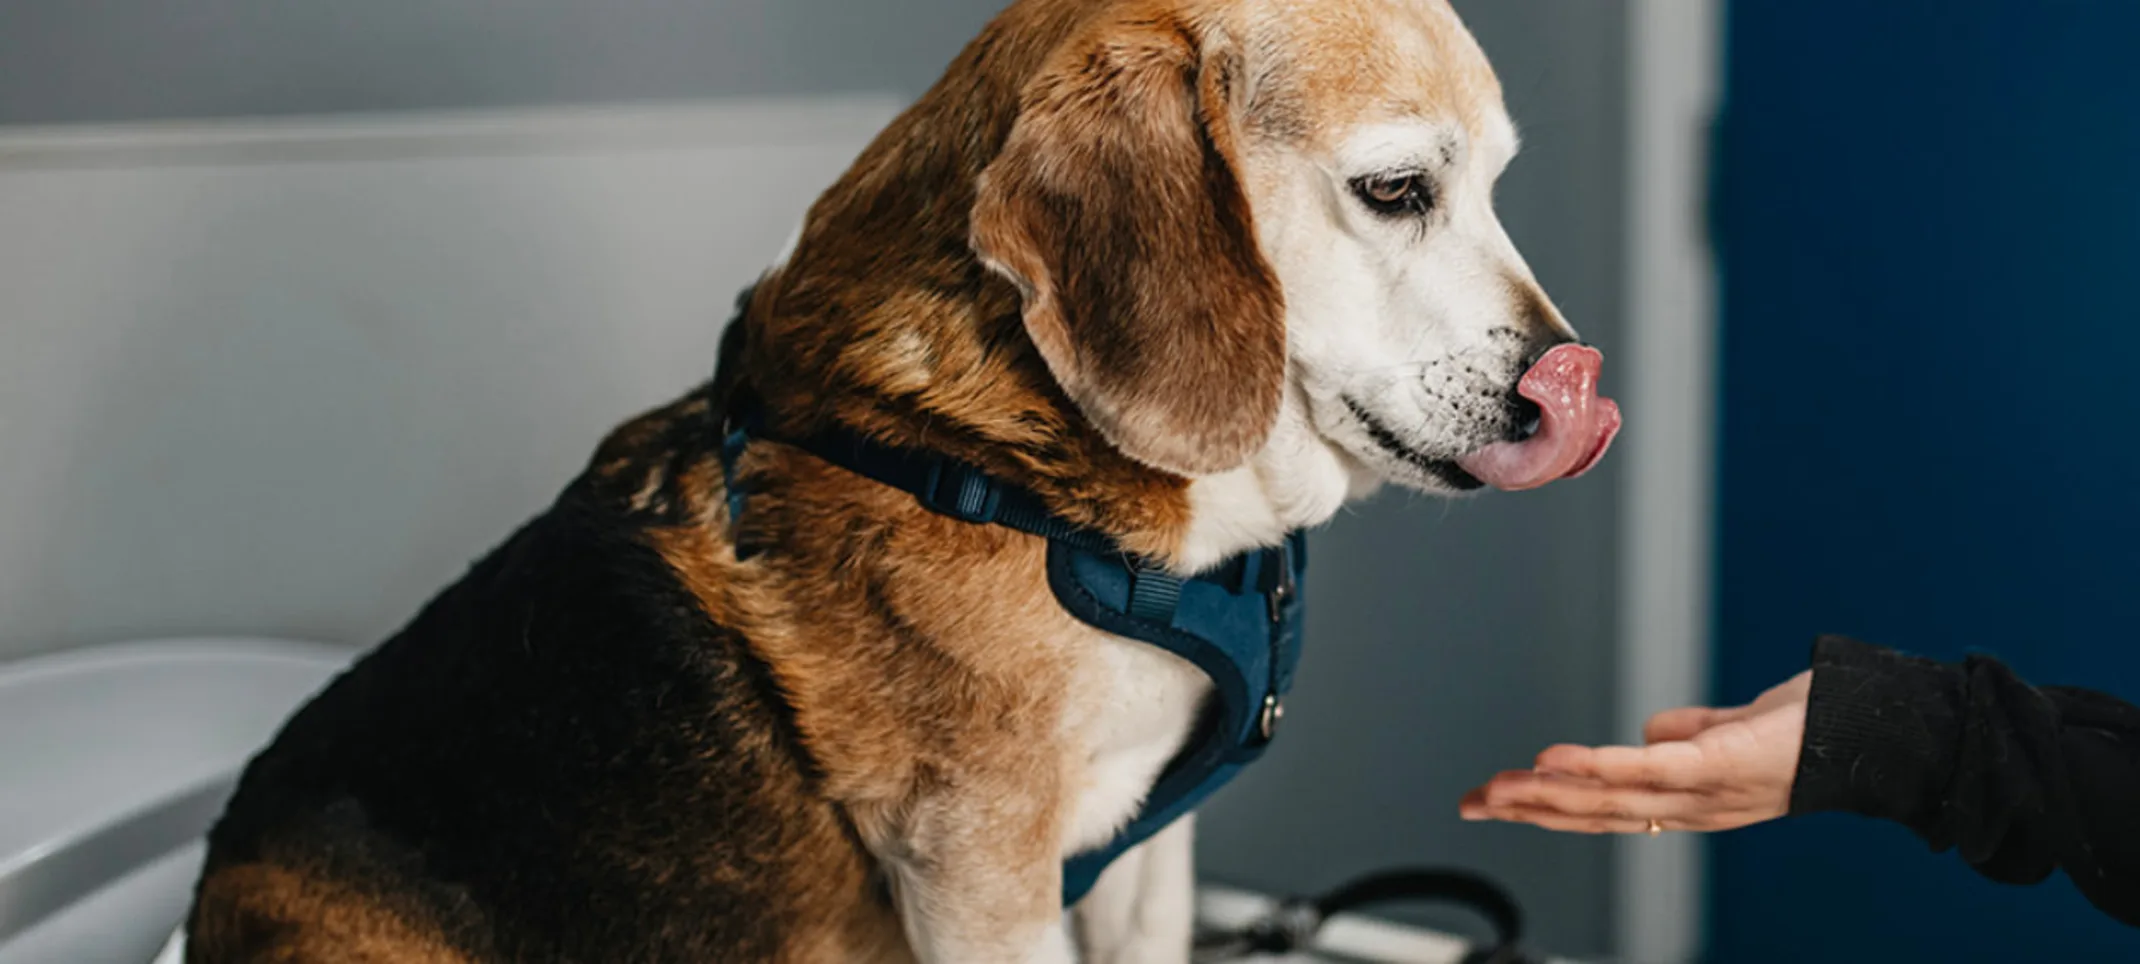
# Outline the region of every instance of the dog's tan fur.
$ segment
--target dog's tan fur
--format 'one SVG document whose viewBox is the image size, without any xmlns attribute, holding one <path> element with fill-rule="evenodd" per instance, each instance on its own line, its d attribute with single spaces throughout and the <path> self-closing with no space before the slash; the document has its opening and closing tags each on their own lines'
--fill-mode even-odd
<svg viewBox="0 0 2140 964">
<path fill-rule="evenodd" d="M 1467 33 L 1441 0 L 1022 0 L 996 20 L 812 208 L 795 249 L 757 287 L 723 380 L 618 429 L 597 451 L 580 491 L 654 552 L 710 624 L 733 634 L 792 718 L 792 734 L 768 725 L 725 752 L 748 761 L 775 827 L 726 827 L 732 838 L 679 844 L 752 848 L 748 866 L 779 868 L 770 878 L 718 882 L 765 896 L 755 911 L 779 925 L 762 957 L 780 961 L 1062 961 L 1059 876 L 1065 853 L 1102 842 L 1135 799 L 1092 802 L 1114 725 L 1169 730 L 1136 752 L 1153 773 L 1185 735 L 1203 679 L 1177 659 L 1109 637 L 1069 617 L 1047 590 L 1040 539 L 933 515 L 913 500 L 775 443 L 752 445 L 740 466 L 749 512 L 730 520 L 716 440 L 734 392 L 751 392 L 783 435 L 839 426 L 893 445 L 948 453 L 1036 493 L 1061 517 L 1114 535 L 1129 550 L 1188 568 L 1219 548 L 1193 546 L 1195 487 L 1256 458 L 1298 403 L 1289 394 L 1287 300 L 1257 228 L 1254 200 L 1278 190 L 1280 152 L 1327 153 L 1359 125 L 1409 117 L 1453 118 L 1484 138 L 1499 119 L 1499 87 Z M 491 960 L 481 913 L 438 928 L 375 892 L 390 880 L 266 852 L 255 859 L 213 860 L 195 912 L 193 960 Z M 1186 920 L 1088 952 L 1113 959 L 1184 960 Z M 1121 692 L 1146 683 L 1171 692 L 1122 722 Z M 321 950 L 342 934 L 353 948 L 403 948 L 344 958 Z M 258 940 L 261 921 L 279 922 L 286 939 Z M 764 550 L 739 561 L 737 543 Z"/>
<path fill-rule="evenodd" d="M 276 947 L 279 960 L 347 962 L 351 964 L 473 964 L 471 959 L 449 944 L 421 908 L 397 907 L 312 868 L 300 869 L 263 861 L 229 870 L 207 881 L 200 902 L 211 911 L 194 919 L 191 942 L 199 946 L 233 948 Z"/>
</svg>

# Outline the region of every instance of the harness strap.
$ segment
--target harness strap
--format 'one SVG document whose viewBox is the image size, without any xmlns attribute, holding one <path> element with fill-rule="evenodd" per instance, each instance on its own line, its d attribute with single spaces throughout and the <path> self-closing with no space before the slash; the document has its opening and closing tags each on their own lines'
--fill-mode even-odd
<svg viewBox="0 0 2140 964">
<path fill-rule="evenodd" d="M 969 523 L 998 525 L 1089 551 L 1120 551 L 1110 537 L 1052 515 L 1037 494 L 996 481 L 978 467 L 939 453 L 887 446 L 853 433 L 825 433 L 793 440 L 768 434 L 761 414 L 748 410 L 732 427 L 723 451 L 738 454 L 751 436 L 798 448 L 823 460 L 890 487 L 913 494 L 927 509 Z M 726 461 L 732 481 L 734 456 L 726 456 Z M 731 510 L 739 510 L 739 503 L 731 501 Z M 737 490 L 730 486 L 732 501 Z"/>
<path fill-rule="evenodd" d="M 1069 857 L 1064 864 L 1063 895 L 1067 906 L 1082 898 L 1109 863 L 1192 809 L 1262 753 L 1274 733 L 1299 652 L 1300 606 L 1295 583 L 1305 565 L 1305 539 L 1297 531 L 1276 547 L 1245 552 L 1208 571 L 1184 578 L 1123 550 L 1111 537 L 1054 516 L 1036 494 L 992 479 L 979 468 L 938 453 L 892 448 L 847 432 L 828 432 L 798 440 L 770 435 L 754 407 L 732 411 L 721 450 L 732 526 L 740 522 L 749 491 L 735 469 L 752 436 L 800 449 L 828 463 L 911 495 L 933 512 L 971 523 L 999 525 L 1046 539 L 1048 588 L 1071 616 L 1100 630 L 1160 648 L 1188 660 L 1211 680 L 1214 694 L 1197 728 L 1158 776 L 1140 811 L 1111 841 Z M 738 540 L 739 557 L 755 551 Z"/>
</svg>

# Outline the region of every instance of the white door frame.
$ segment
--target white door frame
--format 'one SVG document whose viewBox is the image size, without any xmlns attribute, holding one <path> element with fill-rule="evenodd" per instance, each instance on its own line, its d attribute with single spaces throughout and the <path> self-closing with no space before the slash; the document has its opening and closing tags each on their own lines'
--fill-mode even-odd
<svg viewBox="0 0 2140 964">
<path fill-rule="evenodd" d="M 1658 709 L 1703 702 L 1708 697 L 1717 326 L 1714 270 L 1706 229 L 1709 137 L 1721 86 L 1722 0 L 1630 0 L 1627 42 L 1629 142 L 1625 357 L 1634 380 L 1624 394 L 1630 416 L 1623 448 L 1617 729 L 1623 741 L 1639 742 L 1643 720 Z M 1702 948 L 1704 849 L 1699 835 L 1622 838 L 1617 842 L 1614 915 L 1619 958 L 1631 964 L 1689 964 Z"/>
</svg>

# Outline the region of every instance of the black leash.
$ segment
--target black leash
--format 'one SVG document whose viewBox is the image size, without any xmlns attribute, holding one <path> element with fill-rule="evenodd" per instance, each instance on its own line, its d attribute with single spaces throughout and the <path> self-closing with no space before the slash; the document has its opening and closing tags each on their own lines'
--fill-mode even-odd
<svg viewBox="0 0 2140 964">
<path fill-rule="evenodd" d="M 1200 933 L 1191 958 L 1198 964 L 1216 964 L 1257 955 L 1278 955 L 1309 950 L 1324 923 L 1333 916 L 1373 906 L 1401 902 L 1432 902 L 1458 905 L 1474 911 L 1491 925 L 1495 940 L 1464 957 L 1464 964 L 1537 964 L 1518 947 L 1523 935 L 1521 910 L 1511 895 L 1494 881 L 1472 872 L 1446 869 L 1400 869 L 1377 873 L 1348 883 L 1320 897 L 1287 899 L 1265 916 L 1240 929 Z"/>
</svg>

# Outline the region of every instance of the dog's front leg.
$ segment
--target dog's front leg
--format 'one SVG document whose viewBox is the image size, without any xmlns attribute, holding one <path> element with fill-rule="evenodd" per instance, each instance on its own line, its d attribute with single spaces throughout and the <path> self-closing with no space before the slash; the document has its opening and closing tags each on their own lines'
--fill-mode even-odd
<svg viewBox="0 0 2140 964">
<path fill-rule="evenodd" d="M 864 836 L 888 872 L 894 900 L 911 948 L 921 964 L 1075 964 L 1061 909 L 1060 819 L 1052 800 L 1044 804 L 1033 798 L 1031 787 L 1002 787 L 998 793 L 984 792 L 980 782 L 905 808 L 901 819 L 878 841 L 865 829 Z"/>
<path fill-rule="evenodd" d="M 1193 815 L 1183 817 L 1109 865 L 1071 914 L 1084 964 L 1186 964 L 1190 957 L 1194 918 Z"/>
</svg>

